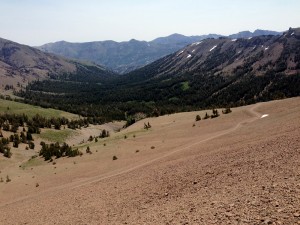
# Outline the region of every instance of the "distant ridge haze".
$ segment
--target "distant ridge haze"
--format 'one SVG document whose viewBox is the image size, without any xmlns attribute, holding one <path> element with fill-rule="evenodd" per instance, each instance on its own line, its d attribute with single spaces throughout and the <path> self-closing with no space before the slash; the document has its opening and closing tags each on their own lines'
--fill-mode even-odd
<svg viewBox="0 0 300 225">
<path fill-rule="evenodd" d="M 177 51 L 192 43 L 209 38 L 217 38 L 225 36 L 218 34 L 187 36 L 176 33 L 165 37 L 159 37 L 149 42 L 132 39 L 130 41 L 118 42 L 110 40 L 104 41 L 98 41 L 78 43 L 72 43 L 65 41 L 50 43 L 37 47 L 39 49 L 45 52 L 52 53 L 69 58 L 90 61 L 100 65 L 102 65 L 118 73 L 123 74 L 144 66 L 160 58 Z M 245 38 L 263 35 L 277 35 L 283 33 L 281 32 L 263 30 L 255 30 L 255 32 L 245 31 L 227 36 L 230 38 Z"/>
</svg>

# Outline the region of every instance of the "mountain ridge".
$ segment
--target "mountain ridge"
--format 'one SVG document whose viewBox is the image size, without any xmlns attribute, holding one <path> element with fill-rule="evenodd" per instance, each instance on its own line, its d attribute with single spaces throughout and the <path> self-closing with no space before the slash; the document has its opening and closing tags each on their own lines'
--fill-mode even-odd
<svg viewBox="0 0 300 225">
<path fill-rule="evenodd" d="M 144 71 L 157 65 L 157 69 L 152 74 L 156 76 L 165 75 L 170 75 L 178 73 L 193 72 L 193 71 L 206 72 L 219 70 L 222 65 L 222 72 L 227 73 L 233 73 L 233 69 L 241 65 L 255 55 L 264 53 L 261 57 L 271 58 L 273 65 L 280 56 L 283 50 L 282 44 L 287 40 L 281 40 L 287 37 L 291 38 L 293 35 L 297 40 L 299 33 L 299 28 L 296 29 L 291 29 L 282 35 L 280 36 L 266 35 L 247 38 L 232 39 L 227 37 L 221 37 L 218 39 L 206 39 L 199 42 L 192 43 L 184 48 L 179 50 L 152 63 L 130 73 L 127 76 L 137 73 L 146 74 Z M 263 69 L 257 65 L 255 67 L 255 72 L 264 73 Z M 223 61 L 216 58 L 210 58 L 213 54 L 218 54 L 215 56 L 229 61 Z M 275 46 L 272 50 L 272 44 L 276 44 L 279 39 L 281 46 Z M 214 64 L 208 67 L 207 66 L 207 60 Z M 267 64 L 270 62 L 266 58 L 263 63 Z M 286 69 L 293 67 L 289 61 L 290 66 L 286 65 Z M 297 55 L 297 49 L 293 49 L 293 53 Z M 197 66 L 195 64 L 198 59 Z"/>
<path fill-rule="evenodd" d="M 61 41 L 42 45 L 37 47 L 39 49 L 43 51 L 60 55 L 71 58 L 90 61 L 100 65 L 102 65 L 116 72 L 123 74 L 144 66 L 164 56 L 172 53 L 184 47 L 189 44 L 209 38 L 217 38 L 225 36 L 223 35 L 215 34 L 187 36 L 181 34 L 175 33 L 168 36 L 156 38 L 151 41 L 141 41 L 134 39 L 127 41 L 118 42 L 110 40 L 86 42 L 81 43 Z M 246 37 L 258 35 L 263 31 L 266 34 L 272 33 L 273 34 L 280 34 L 280 32 L 259 30 L 247 33 Z M 239 37 L 243 37 L 243 34 L 238 33 Z"/>
<path fill-rule="evenodd" d="M 64 57 L 41 51 L 35 48 L 17 43 L 6 39 L 0 38 L 0 74 L 1 82 L 0 89 L 12 89 L 24 87 L 31 82 L 38 79 L 57 79 L 62 76 L 69 78 L 78 74 L 77 79 L 81 80 L 83 77 L 100 76 L 106 77 L 114 74 L 103 67 L 87 62 L 81 62 L 77 60 L 71 60 Z M 88 75 L 89 72 L 92 75 Z"/>
</svg>

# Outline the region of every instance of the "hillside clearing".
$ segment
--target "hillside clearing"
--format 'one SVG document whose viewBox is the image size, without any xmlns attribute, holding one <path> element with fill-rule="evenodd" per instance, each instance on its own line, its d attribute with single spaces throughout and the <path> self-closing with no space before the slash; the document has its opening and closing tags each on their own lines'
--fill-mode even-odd
<svg viewBox="0 0 300 225">
<path fill-rule="evenodd" d="M 73 136 L 77 136 L 75 135 L 79 133 L 78 132 L 74 130 L 68 129 L 56 130 L 50 129 L 46 129 L 48 130 L 43 130 L 38 136 L 39 138 L 44 139 L 51 142 L 57 142 L 61 143 L 66 142 L 67 139 L 72 137 Z"/>
<path fill-rule="evenodd" d="M 8 100 L 0 99 L 0 113 L 23 114 L 23 113 L 27 115 L 29 116 L 27 117 L 32 117 L 38 114 L 48 118 L 55 117 L 64 117 L 70 119 L 78 119 L 78 115 L 77 115 L 59 110 L 57 110 L 49 108 L 46 109 L 38 106 L 35 106 L 31 105 Z"/>
</svg>

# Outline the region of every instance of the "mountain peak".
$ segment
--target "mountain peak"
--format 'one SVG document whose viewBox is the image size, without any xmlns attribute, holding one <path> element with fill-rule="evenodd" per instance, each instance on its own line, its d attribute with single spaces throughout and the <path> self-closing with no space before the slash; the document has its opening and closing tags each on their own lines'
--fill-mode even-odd
<svg viewBox="0 0 300 225">
<path fill-rule="evenodd" d="M 175 33 L 165 37 L 161 37 L 157 38 L 150 42 L 161 44 L 176 43 L 184 41 L 186 42 L 187 38 L 188 39 L 190 38 L 181 34 Z"/>
<path fill-rule="evenodd" d="M 138 40 L 134 39 L 130 39 L 129 42 L 140 42 Z"/>
<path fill-rule="evenodd" d="M 187 36 L 177 33 L 174 33 L 166 37 L 170 37 L 169 38 L 171 37 L 174 38 L 178 38 L 185 37 Z"/>
</svg>

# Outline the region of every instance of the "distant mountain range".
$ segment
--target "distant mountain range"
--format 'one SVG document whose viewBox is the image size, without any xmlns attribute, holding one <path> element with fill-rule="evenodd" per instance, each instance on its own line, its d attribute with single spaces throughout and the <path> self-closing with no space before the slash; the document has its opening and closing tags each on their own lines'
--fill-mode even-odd
<svg viewBox="0 0 300 225">
<path fill-rule="evenodd" d="M 39 79 L 59 79 L 62 75 L 63 77 L 75 75 L 80 78 L 77 79 L 84 79 L 87 75 L 92 76 L 93 75 L 105 78 L 113 76 L 115 74 L 100 66 L 90 63 L 85 63 L 73 60 L 67 59 L 63 57 L 48 53 L 43 52 L 35 48 L 20 44 L 4 39 L 0 38 L 0 89 L 4 89 L 7 84 L 10 88 L 20 86 L 25 86 L 31 81 Z"/>
<path fill-rule="evenodd" d="M 136 113 L 143 113 L 149 116 L 155 116 L 169 113 L 207 108 L 243 105 L 257 102 L 296 96 L 300 96 L 300 28 L 290 29 L 286 32 L 278 36 L 267 35 L 244 38 L 237 38 L 220 37 L 216 39 L 207 39 L 195 42 L 175 52 L 157 60 L 146 66 L 121 76 L 116 76 L 104 84 L 100 75 L 92 80 L 85 79 L 80 82 L 71 78 L 62 79 L 54 81 L 50 79 L 31 83 L 20 95 L 29 102 L 37 103 L 45 107 L 54 107 L 80 114 L 86 116 L 97 116 L 108 119 L 129 119 L 130 124 Z M 56 92 L 60 95 L 52 95 Z M 169 41 L 174 39 L 170 37 Z"/>
<path fill-rule="evenodd" d="M 140 41 L 133 39 L 126 42 L 104 41 L 100 41 L 81 43 L 73 43 L 62 41 L 47 44 L 37 47 L 39 49 L 45 52 L 60 55 L 69 58 L 93 62 L 97 64 L 102 65 L 118 73 L 123 74 L 144 66 L 162 57 L 172 53 L 192 43 L 209 38 L 218 38 L 224 35 L 212 34 L 196 36 L 186 36 L 179 34 L 173 34 L 169 36 L 157 38 L 152 41 L 147 42 L 145 41 Z M 276 35 L 281 34 L 280 32 L 261 30 L 255 30 L 254 32 L 246 31 L 230 35 L 229 38 L 245 38 L 263 35 Z"/>
</svg>

